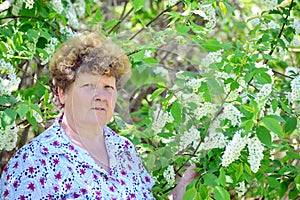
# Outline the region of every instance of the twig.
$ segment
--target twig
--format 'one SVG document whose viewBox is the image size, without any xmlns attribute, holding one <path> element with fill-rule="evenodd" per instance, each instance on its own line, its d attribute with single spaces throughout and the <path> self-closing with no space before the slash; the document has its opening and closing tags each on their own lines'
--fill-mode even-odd
<svg viewBox="0 0 300 200">
<path fill-rule="evenodd" d="M 110 34 L 124 21 L 134 9 L 133 6 L 126 14 L 123 18 L 121 18 L 115 26 L 111 28 L 111 30 L 107 33 Z"/>
<path fill-rule="evenodd" d="M 167 12 L 173 8 L 174 7 L 180 4 L 182 2 L 180 1 L 178 2 L 174 5 L 166 9 L 161 12 L 153 19 L 146 24 L 146 27 L 148 27 L 162 15 L 166 12 Z M 146 28 L 144 27 L 142 28 L 138 31 L 132 36 L 131 36 L 129 40 L 132 40 L 133 39 Z"/>
</svg>

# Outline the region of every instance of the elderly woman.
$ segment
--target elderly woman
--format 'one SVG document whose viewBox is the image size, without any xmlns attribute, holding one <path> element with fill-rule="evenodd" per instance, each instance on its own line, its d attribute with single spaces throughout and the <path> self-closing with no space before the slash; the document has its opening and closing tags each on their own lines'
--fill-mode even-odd
<svg viewBox="0 0 300 200">
<path fill-rule="evenodd" d="M 132 143 L 127 139 L 120 136 L 106 126 L 112 117 L 117 97 L 117 91 L 122 81 L 130 72 L 130 63 L 124 52 L 110 40 L 99 34 L 93 33 L 85 33 L 74 37 L 62 44 L 51 60 L 50 64 L 54 102 L 62 111 L 51 127 L 20 149 L 8 163 L 3 172 L 1 180 L 0 199 L 73 199 L 77 198 L 84 199 L 154 199 L 151 192 L 154 181 L 144 167 Z M 195 175 L 193 169 L 189 172 L 174 191 L 170 198 L 181 199 L 187 185 Z"/>
</svg>

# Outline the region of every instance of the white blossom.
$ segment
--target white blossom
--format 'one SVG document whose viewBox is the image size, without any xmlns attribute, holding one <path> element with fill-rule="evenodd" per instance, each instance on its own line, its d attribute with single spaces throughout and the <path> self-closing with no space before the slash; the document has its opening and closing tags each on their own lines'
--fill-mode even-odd
<svg viewBox="0 0 300 200">
<path fill-rule="evenodd" d="M 41 64 L 44 65 L 49 61 L 50 55 L 51 57 L 54 52 L 55 52 L 55 48 L 58 43 L 58 42 L 57 38 L 55 38 L 51 37 L 50 40 L 50 41 L 47 45 L 46 43 L 46 47 L 43 49 L 47 52 L 48 56 L 44 57 L 46 56 L 44 54 L 40 54 L 41 62 L 42 60 Z"/>
<path fill-rule="evenodd" d="M 22 8 L 23 4 L 23 0 L 15 0 L 17 1 L 13 4 L 12 13 L 14 15 L 18 15 L 20 11 Z"/>
<path fill-rule="evenodd" d="M 76 28 L 80 27 L 79 26 L 79 23 L 77 17 L 77 15 L 73 6 L 73 5 L 70 0 L 67 0 L 68 4 L 66 10 L 67 17 L 68 19 L 68 23 L 71 27 Z"/>
<path fill-rule="evenodd" d="M 60 28 L 60 33 L 64 35 L 65 35 L 70 38 L 71 37 L 75 36 L 79 33 L 74 32 L 70 27 L 62 25 L 63 24 L 59 24 Z"/>
<path fill-rule="evenodd" d="M 260 24 L 260 19 L 259 18 L 256 18 L 252 19 L 249 21 L 248 22 L 253 28 Z"/>
<path fill-rule="evenodd" d="M 179 92 L 176 92 L 176 95 L 181 102 L 182 105 L 184 106 L 188 106 L 188 103 L 193 103 L 199 106 L 203 103 L 204 99 L 203 98 L 203 93 L 197 93 L 199 94 L 193 93 L 185 93 L 181 91 L 177 91 Z"/>
<path fill-rule="evenodd" d="M 174 120 L 173 116 L 168 112 L 165 111 L 161 109 L 158 109 L 154 111 L 154 120 L 152 126 L 152 130 L 156 133 L 160 133 L 162 129 L 165 125 L 167 123 L 172 123 Z"/>
<path fill-rule="evenodd" d="M 38 123 L 41 123 L 43 120 L 42 116 L 40 116 L 42 115 L 37 112 L 38 111 L 32 110 L 32 114 L 34 118 L 35 118 Z"/>
<path fill-rule="evenodd" d="M 176 4 L 179 0 L 166 0 L 166 3 L 168 6 L 172 6 Z"/>
<path fill-rule="evenodd" d="M 275 23 L 274 21 L 270 21 L 268 24 L 269 29 L 273 29 L 280 28 L 279 24 Z"/>
<path fill-rule="evenodd" d="M 262 0 L 261 3 L 268 9 L 266 10 L 271 10 L 277 7 L 278 3 L 278 1 L 276 0 Z"/>
<path fill-rule="evenodd" d="M 1 126 L 0 131 L 0 150 L 5 149 L 8 151 L 9 151 L 13 150 L 16 146 L 17 140 L 18 135 L 17 134 L 19 129 L 18 128 L 14 122 L 13 124 L 9 125 L 6 126 L 4 130 Z"/>
<path fill-rule="evenodd" d="M 199 67 L 200 70 L 205 72 L 209 71 L 209 66 L 214 63 L 220 62 L 222 59 L 222 54 L 223 50 L 218 50 L 220 51 L 212 52 L 208 53 L 203 59 L 201 59 Z"/>
<path fill-rule="evenodd" d="M 50 2 L 55 12 L 59 13 L 57 14 L 62 14 L 62 13 L 64 9 L 63 5 L 61 0 L 51 0 L 51 2 Z"/>
<path fill-rule="evenodd" d="M 150 50 L 146 50 L 144 56 L 144 58 L 148 58 L 152 57 L 152 51 Z"/>
<path fill-rule="evenodd" d="M 223 113 L 221 114 L 220 118 L 223 119 L 227 119 L 231 121 L 232 126 L 240 126 L 241 124 L 241 118 L 243 115 L 234 105 L 230 104 L 226 104 L 224 107 Z"/>
<path fill-rule="evenodd" d="M 290 46 L 295 47 L 299 47 L 300 45 L 300 40 L 298 35 L 294 35 L 293 39 L 290 43 Z"/>
<path fill-rule="evenodd" d="M 292 108 L 296 110 L 295 111 L 299 113 L 300 111 L 300 76 L 299 74 L 296 78 L 291 81 L 291 98 L 290 100 L 292 104 Z"/>
<path fill-rule="evenodd" d="M 239 197 L 241 197 L 246 193 L 247 189 L 245 183 L 245 181 L 241 181 L 243 182 L 239 182 L 237 186 L 236 185 L 235 190 Z"/>
<path fill-rule="evenodd" d="M 28 9 L 32 9 L 34 4 L 34 0 L 25 0 L 25 8 Z"/>
<path fill-rule="evenodd" d="M 255 100 L 257 102 L 265 102 L 268 96 L 271 94 L 272 90 L 272 84 L 264 84 L 260 90 L 256 95 Z"/>
<path fill-rule="evenodd" d="M 293 17 L 292 17 L 294 21 L 293 22 L 291 25 L 291 27 L 295 29 L 296 33 L 295 35 L 299 35 L 300 33 L 300 22 L 297 18 Z"/>
<path fill-rule="evenodd" d="M 200 120 L 203 116 L 214 115 L 217 111 L 216 105 L 209 102 L 204 102 L 193 111 L 195 115 L 196 119 Z"/>
<path fill-rule="evenodd" d="M 202 80 L 203 79 L 199 79 L 193 78 L 187 81 L 185 85 L 188 87 L 191 87 L 193 90 L 193 92 L 197 92 L 200 86 L 201 86 Z"/>
<path fill-rule="evenodd" d="M 263 154 L 264 148 L 262 144 L 256 136 L 250 139 L 251 138 L 249 138 L 247 143 L 248 147 L 249 154 L 248 161 L 250 165 L 250 169 L 255 173 L 259 170 L 260 166 L 260 163 L 263 158 L 264 155 Z"/>
<path fill-rule="evenodd" d="M 203 142 L 200 145 L 199 150 L 208 150 L 216 148 L 224 148 L 228 142 L 228 140 L 226 136 L 224 136 L 224 134 L 220 132 L 210 132 L 208 136 L 205 137 Z"/>
<path fill-rule="evenodd" d="M 174 167 L 171 165 L 169 165 L 167 169 L 163 172 L 163 175 L 166 180 L 168 184 L 173 185 L 175 181 L 175 174 Z"/>
<path fill-rule="evenodd" d="M 238 130 L 234 135 L 233 138 L 226 147 L 224 153 L 222 157 L 222 166 L 228 167 L 226 166 L 228 166 L 233 162 L 238 159 L 241 154 L 242 149 L 243 150 L 247 143 L 247 137 L 241 137 L 241 134 L 242 130 Z"/>
<path fill-rule="evenodd" d="M 206 28 L 211 29 L 215 27 L 216 25 L 216 14 L 215 10 L 212 5 L 213 4 L 202 4 L 199 6 L 199 10 L 195 10 L 194 13 L 199 15 L 205 19 L 203 20 L 207 20 L 206 25 L 205 23 Z"/>
<path fill-rule="evenodd" d="M 162 76 L 163 77 L 167 77 L 168 75 L 168 70 L 167 70 L 164 68 L 159 66 L 157 67 L 152 71 L 156 74 L 158 74 Z"/>
<path fill-rule="evenodd" d="M 4 78 L 0 77 L 0 95 L 10 95 L 12 91 L 13 91 L 17 90 L 19 85 L 21 81 L 21 79 L 16 75 L 15 70 L 11 64 L 10 63 L 6 63 L 4 59 L 1 59 L 0 62 L 0 74 L 6 73 L 7 74 L 6 78 Z"/>
<path fill-rule="evenodd" d="M 185 131 L 183 134 L 180 138 L 179 144 L 180 146 L 180 150 L 182 150 L 184 149 L 189 145 L 193 143 L 193 146 L 195 149 L 198 144 L 200 137 L 200 133 L 196 127 L 192 126 L 189 130 Z"/>
<path fill-rule="evenodd" d="M 86 5 L 84 0 L 78 0 L 76 1 L 75 1 L 74 5 L 73 3 L 74 6 L 78 17 L 82 17 L 85 13 L 85 9 Z"/>
</svg>

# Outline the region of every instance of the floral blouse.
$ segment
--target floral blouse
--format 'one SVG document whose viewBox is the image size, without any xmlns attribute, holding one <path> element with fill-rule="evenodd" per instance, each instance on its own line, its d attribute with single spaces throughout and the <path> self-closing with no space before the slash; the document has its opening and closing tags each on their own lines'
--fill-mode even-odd
<svg viewBox="0 0 300 200">
<path fill-rule="evenodd" d="M 106 148 L 108 152 L 110 167 L 109 173 L 95 162 L 88 152 L 72 143 L 65 133 L 57 119 L 52 126 L 47 130 L 20 149 L 7 164 L 3 171 L 0 184 L 0 199 L 20 200 L 35 199 L 63 199 L 120 200 L 128 200 L 133 199 L 137 200 L 146 199 L 154 199 L 151 192 L 154 181 L 144 167 L 132 143 L 127 139 L 120 136 L 107 127 L 104 128 Z"/>
</svg>

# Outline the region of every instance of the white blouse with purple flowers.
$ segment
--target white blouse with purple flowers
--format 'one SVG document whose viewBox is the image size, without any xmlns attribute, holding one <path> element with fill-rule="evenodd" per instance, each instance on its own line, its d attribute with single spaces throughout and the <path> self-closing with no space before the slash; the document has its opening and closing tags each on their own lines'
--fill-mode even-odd
<svg viewBox="0 0 300 200">
<path fill-rule="evenodd" d="M 107 127 L 104 128 L 106 148 L 108 152 L 110 167 L 110 171 L 108 172 L 98 165 L 87 152 L 71 142 L 57 120 L 50 128 L 34 139 L 19 150 L 10 160 L 3 171 L 0 184 L 0 199 L 9 199 L 13 200 L 18 199 L 22 200 L 33 199 L 88 199 L 95 200 L 99 199 L 104 200 L 128 200 L 133 199 L 137 200 L 146 199 L 154 199 L 151 192 L 154 181 L 144 167 L 132 143 L 127 139 L 120 136 Z"/>
</svg>

